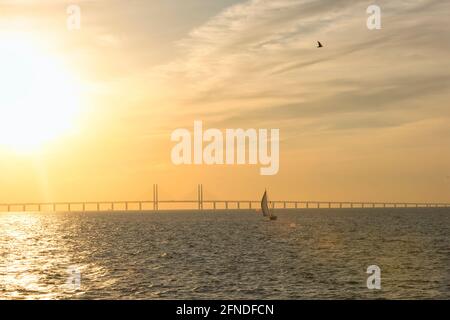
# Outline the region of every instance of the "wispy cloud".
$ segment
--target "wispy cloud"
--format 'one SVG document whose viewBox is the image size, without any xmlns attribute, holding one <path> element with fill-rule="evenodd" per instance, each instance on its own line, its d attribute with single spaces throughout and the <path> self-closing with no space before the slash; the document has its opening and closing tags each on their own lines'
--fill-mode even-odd
<svg viewBox="0 0 450 320">
<path fill-rule="evenodd" d="M 327 115 L 345 112 L 351 114 L 371 113 L 375 124 L 401 125 L 403 121 L 385 121 L 389 114 L 402 109 L 405 114 L 414 114 L 421 111 L 417 102 L 426 95 L 429 106 L 433 104 L 433 95 L 450 95 L 446 70 L 450 65 L 447 57 L 450 50 L 449 44 L 443 42 L 450 29 L 446 20 L 450 11 L 450 4 L 433 0 L 403 1 L 377 1 L 382 9 L 382 30 L 369 31 L 366 26 L 366 8 L 373 2 L 369 1 L 335 0 L 309 1 L 303 0 L 252 0 L 229 8 L 194 30 L 183 40 L 179 42 L 180 58 L 158 70 L 170 86 L 175 89 L 179 104 L 185 107 L 183 115 L 210 117 L 221 122 L 246 118 L 271 121 L 296 118 L 313 117 L 320 121 Z M 443 116 L 428 110 L 422 110 L 425 117 Z M 319 50 L 315 48 L 317 39 L 325 43 L 325 48 Z M 404 117 L 411 121 L 416 117 Z M 438 112 L 448 113 L 440 108 Z"/>
</svg>

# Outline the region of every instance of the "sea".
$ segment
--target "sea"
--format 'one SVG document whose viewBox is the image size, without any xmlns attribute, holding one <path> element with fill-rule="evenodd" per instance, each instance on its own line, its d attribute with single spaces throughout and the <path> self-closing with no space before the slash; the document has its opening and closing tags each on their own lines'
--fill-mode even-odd
<svg viewBox="0 0 450 320">
<path fill-rule="evenodd" d="M 281 210 L 277 211 L 278 221 L 269 221 L 256 211 L 244 210 L 132 212 L 0 213 L 0 299 L 240 299 L 450 299 L 450 208 L 387 208 L 355 209 L 315 209 Z M 373 288 L 374 275 L 379 279 L 379 288 Z"/>
</svg>

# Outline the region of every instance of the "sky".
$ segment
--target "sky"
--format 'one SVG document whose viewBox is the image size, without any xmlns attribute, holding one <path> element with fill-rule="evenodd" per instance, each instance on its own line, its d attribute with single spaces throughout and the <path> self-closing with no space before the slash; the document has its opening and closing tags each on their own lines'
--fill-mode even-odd
<svg viewBox="0 0 450 320">
<path fill-rule="evenodd" d="M 159 184 L 161 199 L 195 199 L 197 183 L 204 184 L 205 199 L 258 199 L 267 187 L 273 200 L 382 201 L 417 201 L 450 202 L 450 107 L 450 81 L 449 2 L 437 0 L 360 1 L 350 0 L 151 0 L 106 0 L 62 1 L 0 0 L 0 43 L 13 54 L 0 56 L 0 85 L 0 116 L 9 124 L 0 133 L 0 202 L 140 200 L 151 199 L 153 183 Z M 280 170 L 276 176 L 260 176 L 259 165 L 174 165 L 171 160 L 171 133 L 178 128 L 192 129 L 194 120 L 201 120 L 206 128 L 275 128 L 280 130 Z M 367 29 L 367 7 L 374 4 L 381 6 L 381 30 Z M 77 4 L 81 11 L 80 30 L 67 29 L 67 6 Z M 18 113 L 8 97 L 22 96 L 37 91 L 40 91 Z M 41 136 L 41 143 L 25 148 L 16 148 Z M 32 79 L 24 79 L 30 68 L 34 70 Z M 316 48 L 317 41 L 322 41 L 324 48 Z"/>
</svg>

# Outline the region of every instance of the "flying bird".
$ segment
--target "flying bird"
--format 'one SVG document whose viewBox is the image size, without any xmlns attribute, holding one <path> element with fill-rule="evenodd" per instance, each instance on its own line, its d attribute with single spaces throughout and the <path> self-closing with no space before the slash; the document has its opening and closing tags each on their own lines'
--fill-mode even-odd
<svg viewBox="0 0 450 320">
<path fill-rule="evenodd" d="M 320 41 L 317 41 L 318 45 L 317 48 L 322 48 L 323 46 Z"/>
</svg>

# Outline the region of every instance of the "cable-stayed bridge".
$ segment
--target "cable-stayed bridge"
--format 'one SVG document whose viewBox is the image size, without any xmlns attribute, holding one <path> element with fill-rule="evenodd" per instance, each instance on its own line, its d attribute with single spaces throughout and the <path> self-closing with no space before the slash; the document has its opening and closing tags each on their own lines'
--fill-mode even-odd
<svg viewBox="0 0 450 320">
<path fill-rule="evenodd" d="M 198 185 L 197 192 L 197 199 L 187 200 L 177 200 L 159 199 L 158 184 L 153 185 L 153 196 L 151 200 L 133 201 L 115 201 L 81 202 L 21 203 L 0 203 L 0 212 L 89 212 L 112 211 L 156 211 L 169 209 L 173 208 L 179 210 L 186 209 L 209 210 L 229 210 L 233 209 L 248 210 L 260 209 L 260 200 L 229 200 L 211 199 L 205 200 L 203 197 L 203 185 Z M 301 200 L 297 201 L 287 200 L 272 200 L 270 203 L 274 209 L 309 209 L 332 208 L 430 208 L 446 208 L 450 207 L 450 203 L 406 202 L 371 202 L 337 201 L 319 201 Z"/>
</svg>

